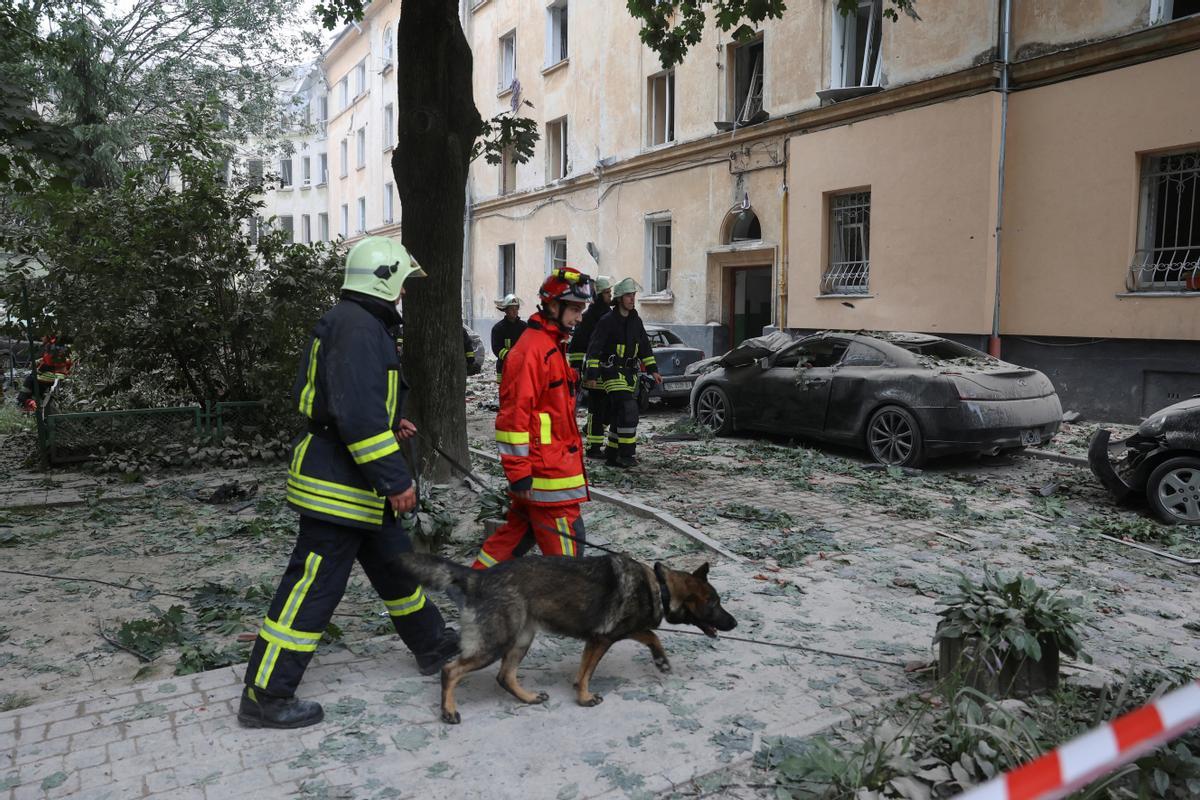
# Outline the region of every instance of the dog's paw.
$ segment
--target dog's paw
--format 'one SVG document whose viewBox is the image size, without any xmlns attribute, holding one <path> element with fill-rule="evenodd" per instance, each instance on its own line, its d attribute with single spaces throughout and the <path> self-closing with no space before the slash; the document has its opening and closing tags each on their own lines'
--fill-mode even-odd
<svg viewBox="0 0 1200 800">
<path fill-rule="evenodd" d="M 654 659 L 654 664 L 659 671 L 663 673 L 670 673 L 672 669 L 671 665 L 668 659 L 664 658 L 659 659 Z"/>
<path fill-rule="evenodd" d="M 532 704 L 541 704 L 546 702 L 550 699 L 548 693 L 544 692 L 539 692 L 527 703 Z"/>
<path fill-rule="evenodd" d="M 603 702 L 603 696 L 599 694 L 592 694 L 590 698 L 579 702 L 580 705 L 586 707 L 593 707 L 598 705 Z"/>
<path fill-rule="evenodd" d="M 443 711 L 441 717 L 442 721 L 448 724 L 459 724 L 461 721 L 461 715 L 458 711 L 450 712 Z"/>
</svg>

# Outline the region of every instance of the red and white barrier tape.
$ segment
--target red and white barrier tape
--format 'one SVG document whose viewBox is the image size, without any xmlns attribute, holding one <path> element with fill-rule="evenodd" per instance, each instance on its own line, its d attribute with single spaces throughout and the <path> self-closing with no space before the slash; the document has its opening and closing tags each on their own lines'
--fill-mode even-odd
<svg viewBox="0 0 1200 800">
<path fill-rule="evenodd" d="M 1130 712 L 1055 749 L 1026 764 L 958 796 L 957 800 L 1055 800 L 1158 747 L 1200 723 L 1200 680 L 1166 694 L 1154 702 Z"/>
</svg>

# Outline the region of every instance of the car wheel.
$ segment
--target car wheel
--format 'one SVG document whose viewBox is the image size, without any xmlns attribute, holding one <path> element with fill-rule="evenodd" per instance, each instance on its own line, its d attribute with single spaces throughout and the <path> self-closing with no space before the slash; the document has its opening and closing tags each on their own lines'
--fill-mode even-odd
<svg viewBox="0 0 1200 800">
<path fill-rule="evenodd" d="M 697 423 L 718 435 L 727 435 L 733 432 L 733 424 L 732 409 L 726 393 L 719 386 L 711 385 L 702 389 L 697 398 L 694 417 Z"/>
<path fill-rule="evenodd" d="M 1200 525 L 1200 457 L 1182 456 L 1166 460 L 1152 471 L 1147 481 L 1146 494 L 1151 507 L 1160 520 L 1168 524 L 1179 524 Z"/>
<path fill-rule="evenodd" d="M 886 406 L 877 410 L 871 417 L 867 425 L 866 438 L 867 449 L 873 459 L 879 463 L 895 466 L 919 467 L 924 461 L 923 440 L 917 420 L 910 412 L 900 406 Z"/>
</svg>

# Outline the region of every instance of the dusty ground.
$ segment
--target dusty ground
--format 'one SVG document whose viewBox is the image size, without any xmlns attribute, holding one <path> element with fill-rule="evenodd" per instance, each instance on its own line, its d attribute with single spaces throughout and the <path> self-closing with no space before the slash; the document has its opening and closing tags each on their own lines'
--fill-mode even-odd
<svg viewBox="0 0 1200 800">
<path fill-rule="evenodd" d="M 1134 511 L 1116 508 L 1083 468 L 1023 457 L 941 462 L 922 472 L 873 469 L 854 452 L 814 449 L 783 440 L 743 438 L 656 442 L 655 434 L 679 427 L 679 411 L 655 410 L 645 420 L 640 469 L 622 473 L 589 463 L 591 480 L 675 513 L 750 560 L 750 570 L 727 570 L 721 595 L 741 623 L 736 634 L 766 641 L 799 644 L 892 662 L 929 661 L 938 594 L 950 588 L 958 570 L 976 573 L 984 567 L 1018 570 L 1085 601 L 1094 625 L 1084 641 L 1097 663 L 1068 669 L 1077 680 L 1092 680 L 1141 663 L 1192 664 L 1200 638 L 1191 627 L 1200 596 L 1196 571 L 1094 536 L 1096 530 L 1163 537 L 1153 545 L 1194 557 L 1200 549 L 1193 532 L 1165 531 Z M 282 465 L 150 477 L 136 484 L 79 472 L 36 473 L 20 468 L 19 438 L 0 439 L 0 545 L 4 570 L 58 576 L 53 578 L 6 574 L 0 582 L 0 710 L 94 690 L 123 688 L 201 661 L 238 661 L 246 646 L 237 635 L 254 631 L 290 548 L 296 520 L 282 502 Z M 584 508 L 590 536 L 643 557 L 689 566 L 708 556 L 681 535 L 600 502 Z M 357 572 L 335 619 L 342 636 L 322 650 L 374 648 L 389 627 L 362 574 Z M 146 663 L 108 643 L 123 621 L 151 619 L 178 603 L 187 639 Z M 448 553 L 466 562 L 481 540 L 475 495 L 458 484 L 439 488 L 435 500 L 457 520 Z M 492 449 L 491 386 L 477 380 L 467 401 L 472 444 Z M 837 706 L 837 670 L 872 675 L 868 662 L 839 660 L 825 679 L 803 673 L 809 691 Z M 261 486 L 254 500 L 213 506 L 192 498 L 232 479 Z M 1077 456 L 1086 445 L 1087 426 L 1072 426 L 1055 445 Z M 881 696 L 913 688 L 899 675 L 871 681 Z M 478 470 L 498 477 L 497 466 L 477 458 Z M 754 611 L 765 599 L 774 613 Z M 689 647 L 676 636 L 668 648 Z"/>
</svg>

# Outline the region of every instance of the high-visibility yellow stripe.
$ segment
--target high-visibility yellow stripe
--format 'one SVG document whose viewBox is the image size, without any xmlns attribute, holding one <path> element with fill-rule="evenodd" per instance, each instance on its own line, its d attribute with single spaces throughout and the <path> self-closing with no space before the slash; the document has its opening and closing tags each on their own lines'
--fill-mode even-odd
<svg viewBox="0 0 1200 800">
<path fill-rule="evenodd" d="M 307 417 L 312 417 L 316 388 L 317 356 L 320 344 L 319 338 L 314 337 L 313 342 L 310 349 L 306 383 L 301 392 L 299 406 L 299 411 Z"/>
<path fill-rule="evenodd" d="M 568 537 L 570 533 L 566 518 L 557 518 L 555 522 L 560 534 L 560 545 L 562 552 L 565 556 L 576 556 L 575 543 L 572 539 Z"/>
<path fill-rule="evenodd" d="M 312 439 L 312 434 L 308 433 L 295 448 L 289 471 L 296 474 L 300 474 L 300 469 L 307 449 Z"/>
<path fill-rule="evenodd" d="M 496 430 L 496 441 L 511 444 L 528 444 L 530 441 L 530 434 L 526 431 L 510 431 Z"/>
<path fill-rule="evenodd" d="M 656 358 L 653 356 L 647 356 L 642 359 L 642 364 L 646 366 L 656 365 Z"/>
<path fill-rule="evenodd" d="M 618 344 L 616 347 L 616 354 L 619 356 L 624 357 L 626 346 L 625 344 Z"/>
<path fill-rule="evenodd" d="M 399 451 L 400 449 L 393 431 L 389 430 L 346 446 L 357 464 L 365 464 Z"/>
<path fill-rule="evenodd" d="M 394 438 L 393 432 L 389 430 L 355 442 L 347 444 L 347 448 L 350 450 L 351 454 L 370 448 Z"/>
<path fill-rule="evenodd" d="M 395 617 L 406 616 L 417 612 L 424 608 L 426 601 L 426 597 L 421 587 L 418 587 L 415 592 L 408 596 L 393 600 L 385 600 L 384 602 L 390 616 Z"/>
<path fill-rule="evenodd" d="M 580 475 L 561 478 L 546 478 L 532 477 L 532 488 L 536 489 L 551 490 L 563 489 L 579 487 L 585 485 L 585 476 L 581 474 Z"/>
<path fill-rule="evenodd" d="M 295 482 L 299 489 L 317 494 L 328 493 L 370 508 L 382 509 L 387 502 L 384 498 L 375 493 L 350 486 L 310 477 L 302 474 L 297 470 L 291 470 L 288 477 L 290 482 Z"/>
<path fill-rule="evenodd" d="M 551 443 L 551 420 L 549 414 L 545 413 L 539 413 L 540 431 L 540 440 L 541 444 L 547 444 Z"/>
<path fill-rule="evenodd" d="M 293 485 L 288 485 L 286 499 L 295 505 L 308 510 L 355 521 L 368 523 L 381 526 L 384 512 L 382 508 L 374 511 L 326 496 L 317 495 L 300 489 Z"/>
<path fill-rule="evenodd" d="M 287 629 L 291 628 L 302 604 L 315 579 L 323 556 L 310 552 L 306 559 L 304 573 L 299 581 L 293 587 L 284 605 L 278 624 Z M 266 690 L 282 646 L 275 642 L 269 642 L 255 679 L 255 685 Z"/>
<path fill-rule="evenodd" d="M 395 419 L 397 411 L 397 404 L 399 377 L 399 372 L 396 370 L 388 370 L 388 377 L 387 396 L 385 400 L 390 429 L 395 427 Z"/>
<path fill-rule="evenodd" d="M 499 562 L 481 549 L 476 559 L 486 567 L 494 566 Z"/>
</svg>

